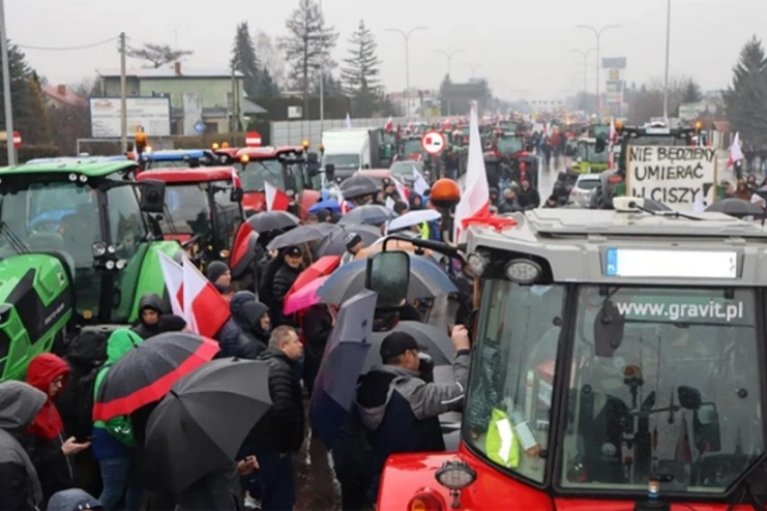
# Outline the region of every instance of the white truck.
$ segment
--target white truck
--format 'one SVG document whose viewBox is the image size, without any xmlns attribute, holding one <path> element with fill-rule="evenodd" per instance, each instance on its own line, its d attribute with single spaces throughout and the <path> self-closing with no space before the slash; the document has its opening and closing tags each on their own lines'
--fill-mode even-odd
<svg viewBox="0 0 767 511">
<path fill-rule="evenodd" d="M 346 179 L 359 169 L 368 168 L 376 168 L 380 166 L 379 144 L 380 129 L 370 128 L 348 128 L 350 129 L 331 130 L 323 132 L 322 139 L 323 154 L 322 167 L 327 171 L 328 165 L 332 165 L 336 178 Z"/>
</svg>

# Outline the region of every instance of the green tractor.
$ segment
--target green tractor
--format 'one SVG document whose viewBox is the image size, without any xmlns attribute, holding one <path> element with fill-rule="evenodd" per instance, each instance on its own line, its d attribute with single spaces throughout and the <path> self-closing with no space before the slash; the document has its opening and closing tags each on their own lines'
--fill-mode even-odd
<svg viewBox="0 0 767 511">
<path fill-rule="evenodd" d="M 138 315 L 138 302 L 145 293 L 164 294 L 164 282 L 157 253 L 163 252 L 171 257 L 181 249 L 176 241 L 163 241 L 159 228 L 147 213 L 162 213 L 164 198 L 164 183 L 156 181 L 138 183 L 130 178 L 137 166 L 133 161 L 111 162 L 48 162 L 0 168 L 0 380 L 20 378 L 24 375 L 28 361 L 36 354 L 64 346 L 76 334 L 84 329 L 107 329 L 134 321 Z"/>
</svg>

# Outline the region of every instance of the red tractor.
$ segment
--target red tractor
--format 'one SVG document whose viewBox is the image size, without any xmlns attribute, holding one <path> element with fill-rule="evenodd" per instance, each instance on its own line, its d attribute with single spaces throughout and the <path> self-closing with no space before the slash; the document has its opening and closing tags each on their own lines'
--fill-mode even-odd
<svg viewBox="0 0 767 511">
<path fill-rule="evenodd" d="M 242 204 L 247 216 L 266 210 L 265 182 L 268 182 L 291 197 L 291 210 L 302 219 L 307 215 L 309 208 L 317 202 L 320 196 L 319 160 L 316 153 L 308 152 L 301 146 L 268 147 L 247 147 L 238 149 L 235 157 L 241 164 L 240 177 L 244 194 Z"/>
</svg>

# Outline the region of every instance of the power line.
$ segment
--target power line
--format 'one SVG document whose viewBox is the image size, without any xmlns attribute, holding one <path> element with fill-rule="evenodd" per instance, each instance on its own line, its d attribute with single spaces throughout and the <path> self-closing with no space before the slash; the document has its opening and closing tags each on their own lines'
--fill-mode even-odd
<svg viewBox="0 0 767 511">
<path fill-rule="evenodd" d="M 113 37 L 108 39 L 88 44 L 81 45 L 77 46 L 61 47 L 50 47 L 16 44 L 16 46 L 22 49 L 34 50 L 47 51 L 71 51 L 78 50 L 87 49 L 106 44 L 117 40 L 120 37 Z"/>
</svg>

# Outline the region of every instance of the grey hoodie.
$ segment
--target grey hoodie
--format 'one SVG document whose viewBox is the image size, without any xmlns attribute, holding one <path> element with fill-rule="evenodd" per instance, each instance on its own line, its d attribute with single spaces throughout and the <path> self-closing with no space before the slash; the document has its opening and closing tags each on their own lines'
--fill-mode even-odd
<svg viewBox="0 0 767 511">
<path fill-rule="evenodd" d="M 28 455 L 14 435 L 20 435 L 36 416 L 48 398 L 43 392 L 25 383 L 17 381 L 0 382 L 0 480 L 0 502 L 4 506 L 15 506 L 10 509 L 35 509 L 43 500 L 42 489 L 35 469 Z M 13 481 L 8 481 L 7 470 L 16 474 L 19 468 L 23 468 L 26 475 L 25 481 L 26 487 L 26 502 L 19 502 L 18 488 L 13 492 Z"/>
</svg>

